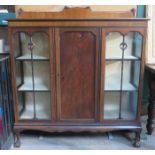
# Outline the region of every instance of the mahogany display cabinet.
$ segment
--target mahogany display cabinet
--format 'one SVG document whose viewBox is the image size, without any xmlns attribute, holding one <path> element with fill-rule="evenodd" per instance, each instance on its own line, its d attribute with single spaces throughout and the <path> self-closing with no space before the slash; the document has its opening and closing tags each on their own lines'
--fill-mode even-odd
<svg viewBox="0 0 155 155">
<path fill-rule="evenodd" d="M 128 12 L 128 18 L 124 18 L 123 13 L 110 14 L 94 12 L 87 8 L 75 8 L 71 9 L 65 8 L 62 12 L 56 13 L 44 13 L 20 12 L 20 19 L 9 20 L 9 33 L 11 52 L 12 82 L 13 88 L 15 120 L 14 126 L 15 136 L 15 147 L 20 146 L 20 133 L 24 130 L 38 130 L 50 132 L 63 132 L 67 131 L 76 132 L 81 132 L 85 131 L 94 132 L 102 132 L 118 130 L 130 130 L 135 132 L 134 146 L 140 146 L 140 141 L 141 123 L 140 119 L 141 113 L 141 106 L 142 88 L 144 69 L 145 46 L 147 22 L 147 19 L 141 18 L 136 18 Z"/>
</svg>

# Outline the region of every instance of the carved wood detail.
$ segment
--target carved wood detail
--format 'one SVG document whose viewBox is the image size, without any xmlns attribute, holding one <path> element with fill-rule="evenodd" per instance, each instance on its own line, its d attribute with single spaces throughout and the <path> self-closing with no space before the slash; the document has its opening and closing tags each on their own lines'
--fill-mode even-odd
<svg viewBox="0 0 155 155">
<path fill-rule="evenodd" d="M 17 11 L 18 13 L 18 17 L 21 18 L 30 18 L 45 19 L 43 18 L 50 19 L 86 19 L 84 18 L 90 19 L 95 18 L 93 19 L 99 18 L 97 19 L 110 18 L 131 18 L 135 17 L 135 9 L 131 9 L 130 11 L 111 11 L 93 12 L 89 7 L 83 8 L 78 7 L 70 8 L 66 7 L 60 12 L 24 12 L 21 8 Z"/>
</svg>

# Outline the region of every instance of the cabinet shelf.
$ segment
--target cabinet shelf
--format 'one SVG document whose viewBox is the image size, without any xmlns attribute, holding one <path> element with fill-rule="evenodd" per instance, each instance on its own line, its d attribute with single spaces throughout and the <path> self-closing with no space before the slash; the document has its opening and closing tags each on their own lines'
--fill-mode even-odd
<svg viewBox="0 0 155 155">
<path fill-rule="evenodd" d="M 105 91 L 121 91 L 120 86 L 120 84 L 119 83 L 115 83 L 115 82 L 110 81 L 106 83 L 105 86 Z M 130 83 L 124 83 L 123 86 L 122 91 L 137 91 L 138 90 L 135 86 Z"/>
<path fill-rule="evenodd" d="M 131 56 L 126 56 L 123 58 L 123 60 L 132 60 L 130 61 L 135 60 L 140 60 L 140 58 L 139 57 Z M 109 61 L 118 60 L 122 60 L 122 59 L 121 57 L 106 57 L 106 60 Z"/>
<path fill-rule="evenodd" d="M 50 59 L 47 57 L 41 56 L 33 55 L 33 59 L 31 59 L 31 55 L 24 55 L 26 56 L 22 56 L 16 57 L 16 60 L 23 61 L 24 60 L 31 61 L 29 60 L 40 61 L 46 61 Z"/>
<path fill-rule="evenodd" d="M 44 84 L 38 83 L 40 84 L 35 84 L 35 89 L 33 90 L 33 88 L 32 84 L 22 84 L 22 85 L 18 87 L 18 91 L 49 91 L 51 90 Z"/>
</svg>

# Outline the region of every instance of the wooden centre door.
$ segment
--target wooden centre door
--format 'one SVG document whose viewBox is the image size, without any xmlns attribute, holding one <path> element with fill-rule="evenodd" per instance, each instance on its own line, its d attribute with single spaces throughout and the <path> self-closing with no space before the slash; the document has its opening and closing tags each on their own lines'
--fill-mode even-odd
<svg viewBox="0 0 155 155">
<path fill-rule="evenodd" d="M 98 95 L 97 97 L 98 91 L 98 77 L 99 51 L 99 45 L 98 47 L 99 39 L 99 33 L 98 29 L 94 28 L 61 28 L 56 30 L 55 36 L 56 40 L 56 61 L 57 83 L 57 117 L 58 121 L 69 122 L 95 122 L 98 118 L 97 114 L 98 106 Z"/>
</svg>

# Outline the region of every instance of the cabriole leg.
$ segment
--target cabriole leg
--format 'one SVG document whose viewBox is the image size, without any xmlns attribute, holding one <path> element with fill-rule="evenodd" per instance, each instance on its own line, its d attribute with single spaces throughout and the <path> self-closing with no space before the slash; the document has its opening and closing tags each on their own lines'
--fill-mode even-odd
<svg viewBox="0 0 155 155">
<path fill-rule="evenodd" d="M 14 136 L 14 147 L 20 147 L 21 144 L 20 139 L 20 131 L 15 131 Z"/>
<path fill-rule="evenodd" d="M 140 140 L 141 130 L 137 131 L 135 131 L 135 137 L 133 145 L 135 147 L 140 147 Z"/>
</svg>

